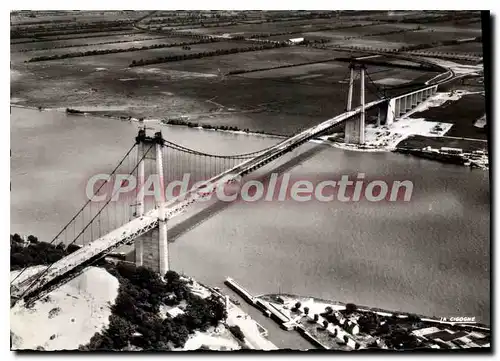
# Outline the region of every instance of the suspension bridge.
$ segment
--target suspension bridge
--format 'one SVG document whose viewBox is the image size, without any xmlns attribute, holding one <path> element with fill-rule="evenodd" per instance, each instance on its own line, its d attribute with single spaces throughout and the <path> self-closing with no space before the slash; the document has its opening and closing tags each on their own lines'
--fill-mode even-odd
<svg viewBox="0 0 500 361">
<path fill-rule="evenodd" d="M 213 194 L 217 189 L 257 170 L 288 153 L 310 140 L 329 133 L 333 127 L 346 122 L 346 142 L 362 144 L 364 140 L 365 111 L 379 109 L 378 124 L 389 124 L 436 92 L 438 85 L 428 85 L 390 99 L 379 95 L 378 99 L 365 104 L 364 93 L 365 67 L 351 65 L 347 110 L 343 113 L 281 141 L 271 147 L 250 153 L 230 155 L 209 154 L 171 142 L 163 138 L 160 131 L 148 137 L 146 128 L 140 129 L 134 143 L 103 183 L 93 193 L 89 199 L 77 213 L 49 243 L 69 245 L 77 244 L 81 247 L 60 260 L 35 271 L 27 267 L 11 277 L 11 307 L 21 299 L 27 307 L 77 276 L 120 246 L 134 244 L 136 265 L 150 268 L 163 275 L 169 268 L 167 222 L 187 211 L 190 206 Z M 113 201 L 125 187 L 114 187 L 111 196 L 102 200 L 103 190 L 110 187 L 113 178 L 120 179 L 124 175 L 134 175 L 138 183 L 131 188 L 134 194 L 125 201 Z M 194 175 L 194 186 L 169 200 L 165 196 L 165 184 L 179 179 L 184 174 Z M 146 187 L 145 176 L 146 172 L 157 176 L 160 196 L 148 201 L 144 196 Z M 356 69 L 361 72 L 361 91 L 360 106 L 352 109 L 352 95 Z"/>
</svg>

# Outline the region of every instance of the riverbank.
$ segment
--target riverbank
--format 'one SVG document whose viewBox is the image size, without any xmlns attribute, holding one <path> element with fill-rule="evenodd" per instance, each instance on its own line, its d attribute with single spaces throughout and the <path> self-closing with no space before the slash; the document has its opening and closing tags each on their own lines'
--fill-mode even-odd
<svg viewBox="0 0 500 361">
<path fill-rule="evenodd" d="M 279 294 L 268 294 L 257 298 L 267 303 L 292 320 L 299 333 L 324 349 L 346 350 L 371 349 L 399 349 L 403 350 L 420 348 L 457 349 L 480 348 L 489 349 L 491 336 L 489 328 L 485 325 L 477 324 L 473 321 L 461 323 L 457 322 L 445 322 L 439 319 L 426 317 L 422 315 L 408 314 L 335 301 L 322 300 L 318 298 Z M 474 320 L 476 317 L 461 317 L 462 320 L 467 319 Z"/>
<path fill-rule="evenodd" d="M 443 163 L 467 166 L 472 168 L 489 169 L 488 155 L 483 152 L 484 151 L 464 152 L 460 149 L 455 150 L 458 153 L 449 153 L 439 149 L 435 149 L 430 147 L 425 148 L 421 149 L 398 148 L 393 151 L 395 152 L 438 161 Z"/>
<path fill-rule="evenodd" d="M 420 348 L 430 349 L 485 348 L 490 348 L 490 329 L 486 325 L 478 324 L 474 317 L 455 317 L 460 322 L 454 322 L 454 318 L 432 318 L 416 314 L 392 311 L 365 306 L 358 306 L 354 304 L 288 294 L 270 294 L 258 296 L 253 296 L 241 285 L 231 278 L 227 278 L 225 283 L 251 305 L 260 310 L 287 331 L 297 331 L 300 335 L 320 349 L 347 351 L 365 349 L 395 349 L 406 350 Z"/>
<path fill-rule="evenodd" d="M 111 305 L 115 303 L 118 292 L 119 284 L 118 280 L 103 268 L 91 267 L 78 277 L 52 292 L 42 300 L 35 303 L 31 309 L 20 303 L 16 304 L 10 311 L 10 326 L 12 341 L 12 350 L 44 350 L 48 351 L 67 350 L 76 350 L 82 344 L 88 343 L 96 332 L 101 332 L 109 326 L 109 318 L 112 314 Z M 27 274 L 35 274 L 42 266 L 35 266 L 28 269 Z M 20 271 L 12 271 L 11 279 L 17 275 Z"/>
<path fill-rule="evenodd" d="M 155 123 L 164 126 L 175 126 L 201 130 L 215 131 L 236 134 L 241 134 L 250 135 L 280 139 L 285 139 L 286 136 L 271 133 L 267 133 L 263 131 L 252 131 L 246 128 L 242 130 L 236 127 L 226 126 L 221 126 L 178 120 L 174 120 L 151 118 L 135 118 L 131 116 L 119 116 L 107 114 L 103 114 L 99 111 L 88 111 L 70 108 L 46 108 L 15 104 L 11 104 L 10 106 L 15 108 L 36 110 L 43 111 L 49 111 L 64 112 L 71 115 L 76 115 L 98 117 L 113 119 L 124 121 L 133 122 L 141 125 L 145 123 Z"/>
<path fill-rule="evenodd" d="M 488 170 L 487 150 L 489 145 L 485 139 L 475 139 L 460 137 L 447 136 L 454 128 L 456 124 L 440 121 L 430 121 L 425 118 L 412 118 L 412 115 L 425 114 L 431 110 L 437 111 L 443 108 L 448 108 L 452 105 L 470 95 L 476 95 L 484 92 L 473 92 L 462 90 L 458 90 L 445 93 L 438 93 L 389 125 L 376 126 L 375 124 L 366 124 L 365 133 L 365 143 L 362 145 L 344 144 L 344 133 L 335 133 L 330 136 L 323 136 L 323 140 L 329 141 L 337 148 L 353 151 L 368 152 L 382 152 L 387 151 L 403 153 L 451 164 L 464 165 Z M 455 148 L 462 150 L 460 154 L 445 154 L 440 149 Z M 437 147 L 441 148 L 437 151 L 427 151 Z M 477 120 L 472 118 L 471 124 L 475 124 Z M 462 131 L 464 126 L 460 124 Z"/>
</svg>

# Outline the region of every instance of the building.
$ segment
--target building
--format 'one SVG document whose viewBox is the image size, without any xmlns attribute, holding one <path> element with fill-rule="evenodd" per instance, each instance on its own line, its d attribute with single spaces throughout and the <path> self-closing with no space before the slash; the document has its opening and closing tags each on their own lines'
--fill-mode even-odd
<svg viewBox="0 0 500 361">
<path fill-rule="evenodd" d="M 423 341 L 430 341 L 445 349 L 471 348 L 482 347 L 490 347 L 490 341 L 489 337 L 479 333 L 463 331 L 455 331 L 447 329 L 440 329 L 436 327 L 431 327 L 423 329 L 417 330 L 411 332 L 416 336 Z"/>
<path fill-rule="evenodd" d="M 460 154 L 464 151 L 463 150 L 459 148 L 441 147 L 441 151 L 442 153 L 455 154 Z"/>
<path fill-rule="evenodd" d="M 298 44 L 303 42 L 304 40 L 304 38 L 302 37 L 300 38 L 292 38 L 288 40 L 288 43 L 291 44 Z"/>
</svg>

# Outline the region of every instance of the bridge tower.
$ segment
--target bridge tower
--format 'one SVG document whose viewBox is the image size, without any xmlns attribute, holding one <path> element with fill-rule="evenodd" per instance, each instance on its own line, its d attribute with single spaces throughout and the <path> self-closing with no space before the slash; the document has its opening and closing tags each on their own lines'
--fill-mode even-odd
<svg viewBox="0 0 500 361">
<path fill-rule="evenodd" d="M 359 117 L 356 117 L 351 120 L 346 122 L 345 127 L 345 143 L 350 144 L 364 144 L 365 140 L 365 69 L 365 65 L 363 64 L 351 63 L 349 66 L 350 70 L 350 74 L 348 96 L 346 111 L 352 110 L 352 103 L 354 83 L 356 72 L 360 75 L 360 100 L 361 112 Z"/>
<path fill-rule="evenodd" d="M 167 221 L 165 203 L 165 190 L 163 164 L 163 152 L 164 142 L 161 132 L 156 132 L 154 137 L 147 137 L 145 128 L 140 130 L 136 139 L 138 146 L 138 177 L 137 182 L 138 188 L 136 208 L 136 216 L 141 218 L 144 214 L 145 204 L 145 161 L 150 160 L 155 162 L 155 169 L 157 180 L 154 184 L 159 187 L 159 190 L 155 190 L 156 206 L 158 209 L 158 226 L 135 240 L 135 260 L 136 266 L 143 266 L 158 272 L 162 277 L 169 270 L 168 253 Z"/>
</svg>

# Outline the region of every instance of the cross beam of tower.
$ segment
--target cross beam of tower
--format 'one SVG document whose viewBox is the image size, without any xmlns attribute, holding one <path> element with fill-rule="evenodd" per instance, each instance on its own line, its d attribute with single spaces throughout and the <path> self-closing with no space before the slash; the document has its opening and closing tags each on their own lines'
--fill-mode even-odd
<svg viewBox="0 0 500 361">
<path fill-rule="evenodd" d="M 136 266 L 144 266 L 158 272 L 163 276 L 169 270 L 168 255 L 167 220 L 165 209 L 165 191 L 163 161 L 163 149 L 165 142 L 161 132 L 156 132 L 153 138 L 146 136 L 146 128 L 140 129 L 136 140 L 138 147 L 138 159 L 140 159 L 138 167 L 138 178 L 136 216 L 141 219 L 144 215 L 145 171 L 145 160 L 150 159 L 155 160 L 155 167 L 159 190 L 155 192 L 159 197 L 156 206 L 158 210 L 158 226 L 138 238 L 135 242 L 135 260 Z M 144 154 L 148 151 L 153 154 Z"/>
<path fill-rule="evenodd" d="M 345 143 L 352 144 L 365 144 L 365 72 L 366 68 L 363 64 L 351 63 L 349 67 L 350 69 L 350 74 L 348 94 L 348 98 L 346 107 L 346 111 L 351 111 L 352 107 L 353 90 L 354 86 L 355 75 L 359 73 L 360 79 L 360 104 L 361 110 L 359 116 L 347 121 L 345 125 Z"/>
</svg>

